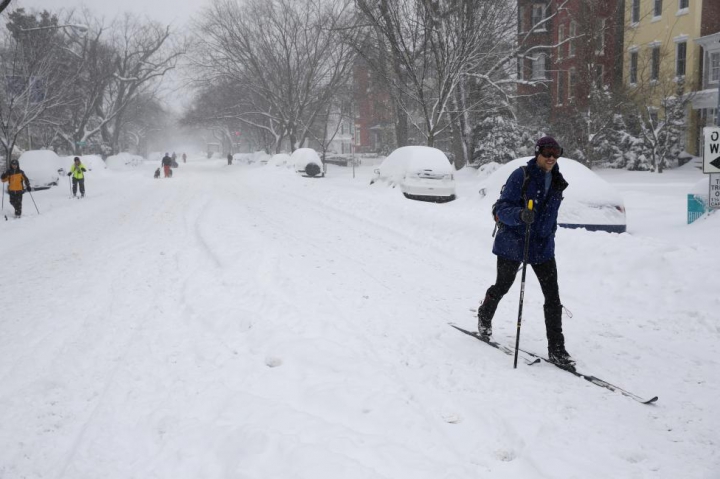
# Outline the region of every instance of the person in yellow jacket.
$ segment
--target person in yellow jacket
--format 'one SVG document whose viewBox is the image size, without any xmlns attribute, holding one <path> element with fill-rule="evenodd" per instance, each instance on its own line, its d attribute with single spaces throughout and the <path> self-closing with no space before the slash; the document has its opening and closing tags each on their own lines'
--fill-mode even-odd
<svg viewBox="0 0 720 479">
<path fill-rule="evenodd" d="M 85 197 L 84 174 L 87 170 L 85 166 L 81 162 L 80 157 L 75 157 L 74 162 L 70 169 L 70 171 L 66 176 L 72 176 L 72 187 L 73 197 L 77 195 L 78 184 L 80 189 L 81 197 Z"/>
<path fill-rule="evenodd" d="M 30 183 L 29 180 L 23 171 L 19 168 L 19 164 L 17 160 L 11 160 L 9 168 L 0 177 L 1 181 L 4 183 L 8 183 L 8 191 L 10 204 L 15 208 L 15 217 L 18 218 L 22 215 L 22 196 L 24 192 L 23 183 L 27 186 L 24 190 L 31 191 Z"/>
</svg>

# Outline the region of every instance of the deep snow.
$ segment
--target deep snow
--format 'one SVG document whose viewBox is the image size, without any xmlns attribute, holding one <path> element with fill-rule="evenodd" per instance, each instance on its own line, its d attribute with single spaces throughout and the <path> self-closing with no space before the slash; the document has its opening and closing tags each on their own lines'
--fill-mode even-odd
<svg viewBox="0 0 720 479">
<path fill-rule="evenodd" d="M 720 478 L 718 353 L 720 297 L 718 289 L 720 214 L 685 226 L 685 196 L 702 174 L 689 168 L 662 173 L 600 172 L 624 195 L 629 234 L 560 230 L 556 241 L 561 297 L 574 317 L 564 319 L 568 350 L 578 359 L 578 368 L 645 396 L 659 395 L 659 403 L 647 407 L 545 364 L 512 368 L 512 359 L 449 328 L 448 321 L 473 329 L 473 309 L 494 277 L 489 199 L 479 199 L 477 176 L 469 169 L 457 173 L 458 199 L 446 205 L 408 201 L 396 189 L 368 183 L 374 166 L 360 167 L 354 180 L 351 169 L 329 165 L 326 179 L 308 179 L 282 168 L 240 165 L 191 157 L 169 180 L 152 178 L 157 161 L 121 171 L 88 172 L 86 199 L 69 200 L 66 178 L 57 188 L 33 193 L 40 215 L 26 197 L 22 220 L 0 221 L 2 312 L 0 316 L 0 478 L 137 479 L 290 478 L 311 479 L 624 478 Z M 528 271 L 521 344 L 543 353 L 542 295 L 533 273 Z M 495 339 L 513 345 L 519 280 L 497 309 Z"/>
</svg>

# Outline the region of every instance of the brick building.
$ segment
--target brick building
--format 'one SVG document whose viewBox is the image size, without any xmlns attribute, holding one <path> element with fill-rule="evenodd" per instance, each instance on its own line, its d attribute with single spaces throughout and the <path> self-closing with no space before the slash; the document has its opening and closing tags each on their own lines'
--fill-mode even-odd
<svg viewBox="0 0 720 479">
<path fill-rule="evenodd" d="M 518 59 L 518 92 L 521 110 L 541 115 L 540 119 L 552 124 L 572 119 L 575 114 L 586 107 L 592 83 L 602 87 L 614 88 L 621 84 L 622 74 L 623 11 L 619 0 L 518 0 L 518 41 L 524 53 Z"/>
</svg>

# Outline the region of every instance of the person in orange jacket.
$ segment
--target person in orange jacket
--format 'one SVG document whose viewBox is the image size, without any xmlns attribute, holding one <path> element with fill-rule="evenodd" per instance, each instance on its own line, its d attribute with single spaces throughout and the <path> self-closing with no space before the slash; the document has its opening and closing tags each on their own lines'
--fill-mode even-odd
<svg viewBox="0 0 720 479">
<path fill-rule="evenodd" d="M 1 181 L 4 183 L 8 183 L 8 191 L 10 203 L 15 208 L 15 217 L 17 218 L 21 217 L 22 211 L 22 196 L 25 190 L 27 191 L 31 191 L 30 181 L 23 171 L 19 168 L 19 164 L 17 160 L 11 160 L 9 168 L 0 177 Z M 23 189 L 23 182 L 25 185 L 25 189 Z"/>
</svg>

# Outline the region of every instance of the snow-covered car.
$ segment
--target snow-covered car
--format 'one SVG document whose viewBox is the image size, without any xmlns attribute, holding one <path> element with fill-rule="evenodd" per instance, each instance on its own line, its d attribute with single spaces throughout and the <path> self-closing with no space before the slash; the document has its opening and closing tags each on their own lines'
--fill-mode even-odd
<svg viewBox="0 0 720 479">
<path fill-rule="evenodd" d="M 58 184 L 62 160 L 53 151 L 47 150 L 31 150 L 23 153 L 19 159 L 19 167 L 23 170 L 30 181 L 31 188 L 39 190 L 47 189 Z"/>
<path fill-rule="evenodd" d="M 296 172 L 303 173 L 308 177 L 324 176 L 324 168 L 321 160 L 318 154 L 314 149 L 308 148 L 299 148 L 292 153 L 291 160 L 294 166 Z"/>
<path fill-rule="evenodd" d="M 406 146 L 394 150 L 381 164 L 375 172 L 373 182 L 384 181 L 393 185 L 400 185 L 401 190 L 407 198 L 437 201 L 450 201 L 456 199 L 456 190 L 454 176 L 454 167 L 443 152 L 435 148 L 424 146 Z"/>
<path fill-rule="evenodd" d="M 577 161 L 563 157 L 558 160 L 559 169 L 570 186 L 563 193 L 564 198 L 558 216 L 558 226 L 568 228 L 582 228 L 592 231 L 602 231 L 618 233 L 626 232 L 626 217 L 624 203 L 622 197 L 615 188 L 592 171 Z M 501 189 L 506 182 L 511 173 L 519 167 L 525 165 L 533 157 L 526 157 L 516 159 L 498 168 L 481 183 L 479 190 L 480 195 L 493 203 L 499 198 Z"/>
</svg>

